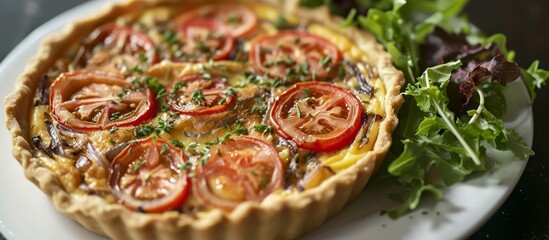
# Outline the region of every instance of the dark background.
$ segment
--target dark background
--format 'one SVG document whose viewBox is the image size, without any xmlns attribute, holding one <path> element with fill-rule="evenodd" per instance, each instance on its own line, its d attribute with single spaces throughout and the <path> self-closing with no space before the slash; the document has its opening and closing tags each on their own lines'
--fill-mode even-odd
<svg viewBox="0 0 549 240">
<path fill-rule="evenodd" d="M 518 184 L 508 199 L 490 220 L 474 234 L 469 239 L 549 239 L 549 149 L 548 145 L 549 141 L 543 138 L 549 134 L 549 86 L 538 91 L 538 96 L 534 104 L 534 127 L 535 131 L 533 149 L 537 154 L 530 158 L 525 171 Z M 504 33 L 508 38 L 508 48 L 517 51 L 516 60 L 520 66 L 527 68 L 533 60 L 537 59 L 541 61 L 540 68 L 549 69 L 549 0 L 471 0 L 465 11 L 469 16 L 470 20 L 487 34 Z M 0 61 L 25 37 L 34 29 L 58 14 L 85 1 L 83 0 L 0 0 Z M 0 234 L 0 240 L 5 238 Z"/>
</svg>

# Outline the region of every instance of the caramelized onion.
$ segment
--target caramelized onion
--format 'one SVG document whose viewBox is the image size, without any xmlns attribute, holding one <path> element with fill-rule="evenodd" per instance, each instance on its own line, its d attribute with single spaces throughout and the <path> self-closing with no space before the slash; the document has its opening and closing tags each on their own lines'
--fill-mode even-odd
<svg viewBox="0 0 549 240">
<path fill-rule="evenodd" d="M 88 142 L 86 146 L 86 157 L 88 157 L 88 159 L 92 160 L 98 164 L 100 166 L 105 169 L 108 169 L 110 164 L 103 156 L 99 153 L 91 142 Z"/>
</svg>

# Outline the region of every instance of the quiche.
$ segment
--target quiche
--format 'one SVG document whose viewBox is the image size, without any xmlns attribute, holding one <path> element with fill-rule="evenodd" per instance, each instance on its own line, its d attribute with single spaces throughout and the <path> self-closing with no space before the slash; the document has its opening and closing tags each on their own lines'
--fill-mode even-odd
<svg viewBox="0 0 549 240">
<path fill-rule="evenodd" d="M 298 1 L 191 1 L 153 0 L 112 3 L 102 12 L 70 24 L 65 31 L 48 37 L 17 81 L 15 92 L 6 98 L 7 125 L 13 137 L 13 154 L 24 168 L 25 176 L 39 187 L 51 200 L 56 208 L 91 231 L 116 239 L 292 239 L 316 228 L 357 196 L 378 168 L 391 143 L 391 135 L 397 124 L 396 112 L 403 102 L 400 92 L 403 81 L 402 74 L 393 67 L 391 58 L 368 32 L 349 27 L 341 27 L 341 20 L 324 8 L 306 9 L 299 7 Z"/>
</svg>

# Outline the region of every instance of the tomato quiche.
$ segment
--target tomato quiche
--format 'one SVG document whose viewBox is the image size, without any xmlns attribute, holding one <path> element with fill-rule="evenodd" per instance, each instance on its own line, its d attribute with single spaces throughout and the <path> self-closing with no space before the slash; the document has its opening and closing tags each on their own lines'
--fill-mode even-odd
<svg viewBox="0 0 549 240">
<path fill-rule="evenodd" d="M 152 0 L 114 3 L 98 14 L 71 24 L 66 30 L 45 40 L 38 55 L 30 61 L 17 83 L 15 92 L 6 98 L 7 125 L 13 137 L 13 154 L 23 166 L 26 176 L 50 197 L 55 207 L 91 231 L 116 239 L 292 239 L 310 231 L 338 212 L 361 191 L 379 166 L 391 143 L 391 135 L 397 124 L 396 112 L 402 103 L 400 89 L 403 83 L 402 74 L 393 67 L 390 58 L 368 33 L 351 27 L 343 28 L 339 18 L 331 16 L 326 8 L 305 9 L 298 6 L 298 1 L 193 1 Z"/>
</svg>

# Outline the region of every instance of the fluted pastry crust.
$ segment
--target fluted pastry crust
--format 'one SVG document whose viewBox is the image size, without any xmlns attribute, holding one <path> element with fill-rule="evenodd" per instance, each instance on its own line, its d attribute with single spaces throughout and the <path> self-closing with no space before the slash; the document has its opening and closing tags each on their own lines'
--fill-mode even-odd
<svg viewBox="0 0 549 240">
<path fill-rule="evenodd" d="M 225 212 L 214 209 L 205 218 L 195 218 L 175 212 L 168 212 L 161 214 L 145 214 L 132 211 L 119 204 L 106 202 L 101 197 L 92 195 L 76 195 L 67 192 L 58 178 L 50 169 L 40 165 L 31 142 L 30 128 L 33 99 L 41 77 L 65 51 L 65 47 L 74 43 L 103 24 L 114 21 L 118 16 L 154 7 L 179 3 L 169 0 L 133 1 L 111 4 L 98 14 L 72 23 L 62 33 L 56 33 L 44 40 L 37 55 L 29 61 L 25 70 L 16 81 L 16 90 L 5 99 L 7 119 L 6 124 L 13 138 L 13 154 L 23 167 L 25 176 L 43 191 L 51 200 L 56 208 L 91 231 L 108 236 L 114 239 L 293 239 L 318 227 L 328 218 L 338 213 L 345 205 L 360 193 L 372 175 L 380 165 L 391 144 L 391 135 L 398 122 L 396 114 L 403 101 L 400 92 L 403 81 L 402 75 L 393 65 L 390 57 L 368 32 L 351 27 L 342 29 L 337 26 L 342 22 L 340 18 L 331 16 L 327 8 L 307 9 L 300 8 L 295 1 L 283 1 L 271 0 L 266 2 L 280 7 L 282 11 L 313 20 L 334 29 L 351 40 L 365 53 L 381 79 L 386 91 L 383 107 L 385 116 L 379 126 L 379 133 L 373 148 L 354 164 L 328 179 L 319 186 L 297 194 L 283 195 L 271 195 L 261 202 L 244 202 L 231 212 Z"/>
</svg>

